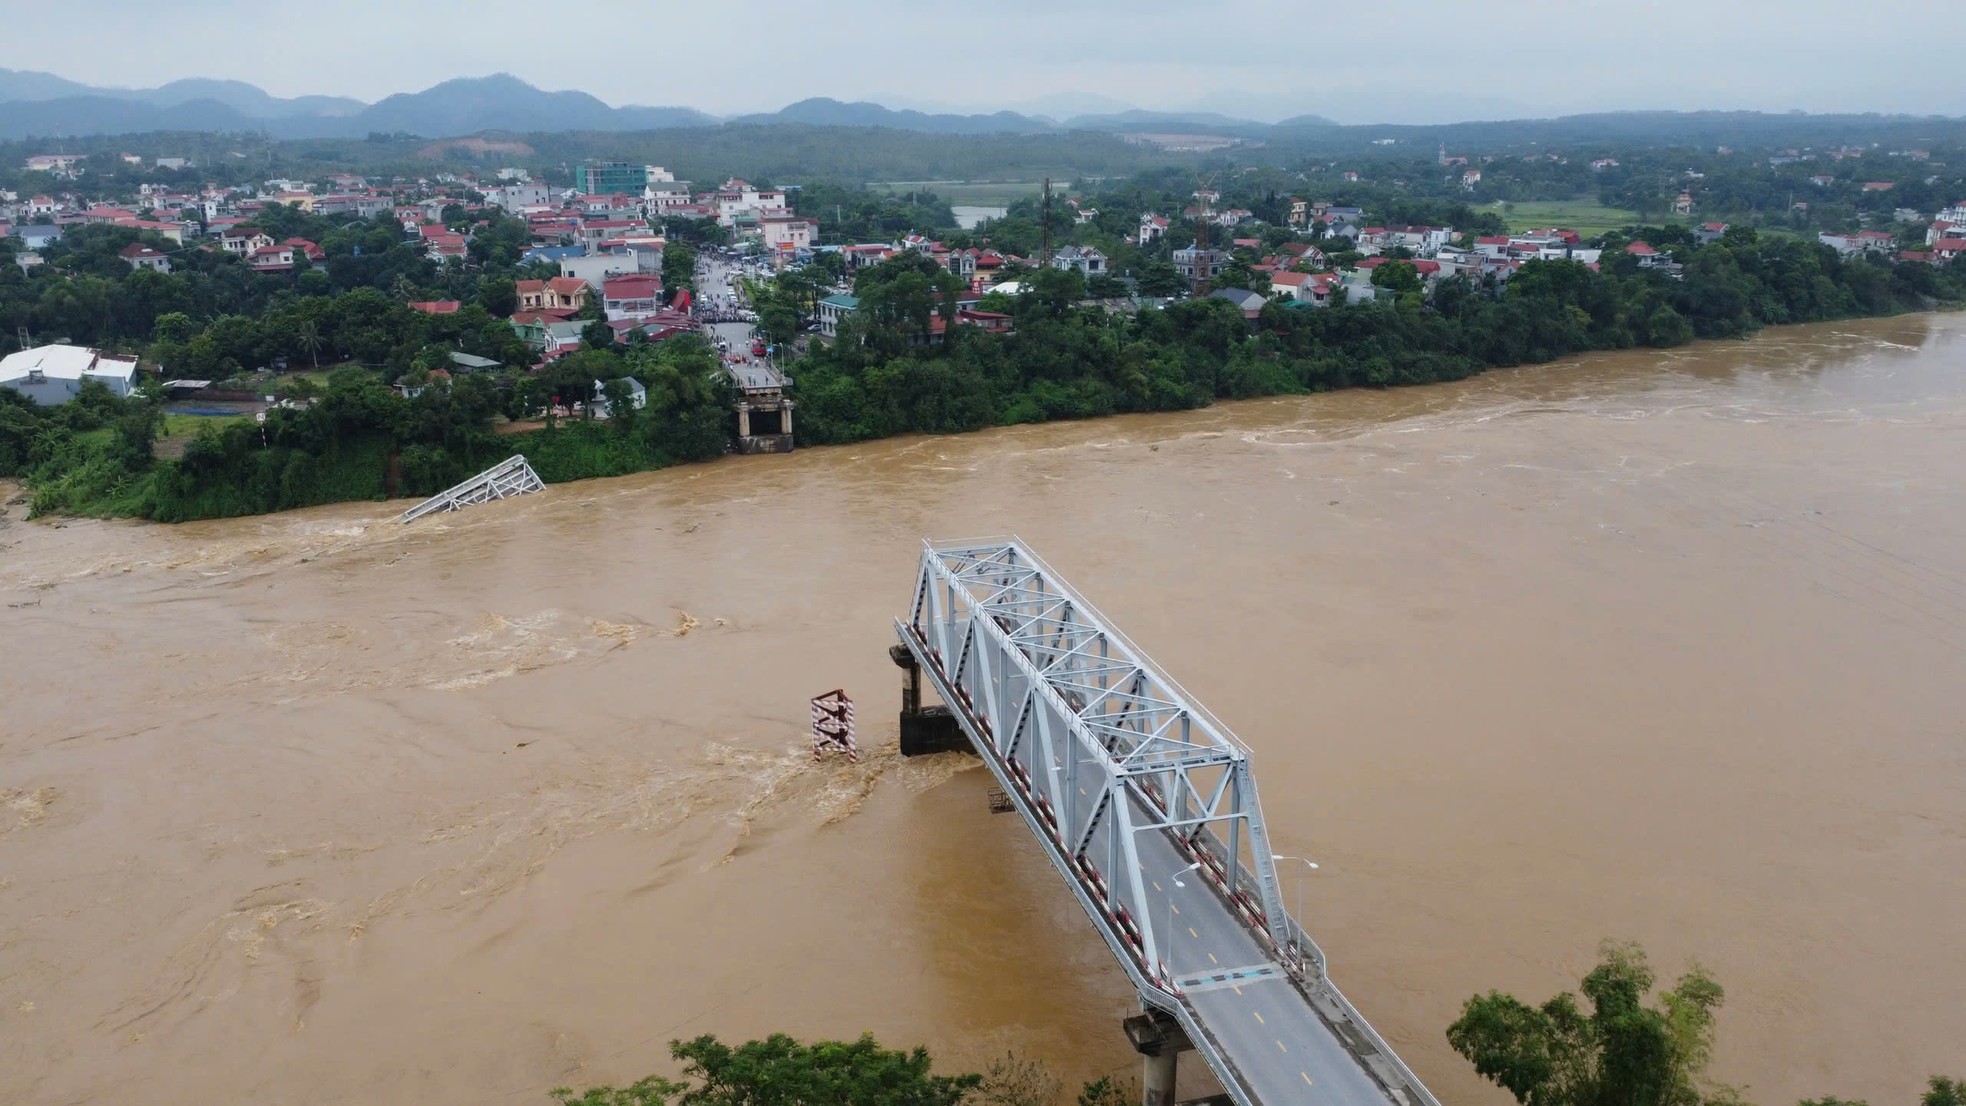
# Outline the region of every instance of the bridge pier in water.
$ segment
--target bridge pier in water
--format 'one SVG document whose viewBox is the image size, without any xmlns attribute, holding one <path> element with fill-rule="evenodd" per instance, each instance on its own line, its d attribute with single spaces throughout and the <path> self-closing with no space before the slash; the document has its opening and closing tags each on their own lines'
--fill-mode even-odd
<svg viewBox="0 0 1966 1106">
<path fill-rule="evenodd" d="M 947 705 L 922 706 L 922 671 L 913 654 L 905 645 L 889 646 L 890 659 L 904 671 L 902 705 L 899 718 L 900 754 L 909 757 L 945 752 L 975 752 Z"/>
<path fill-rule="evenodd" d="M 1179 1055 L 1194 1048 L 1186 1031 L 1172 1015 L 1150 1007 L 1144 1013 L 1124 1019 L 1123 1027 L 1130 1041 L 1143 1058 L 1142 1106 L 1177 1106 L 1176 1091 Z M 1231 1106 L 1232 1100 L 1226 1093 L 1182 1103 L 1178 1106 Z"/>
</svg>

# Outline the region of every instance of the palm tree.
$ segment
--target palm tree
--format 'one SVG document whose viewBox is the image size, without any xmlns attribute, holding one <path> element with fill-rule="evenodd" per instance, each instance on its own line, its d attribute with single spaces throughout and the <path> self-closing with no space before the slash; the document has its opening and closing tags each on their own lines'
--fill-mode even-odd
<svg viewBox="0 0 1966 1106">
<path fill-rule="evenodd" d="M 310 355 L 314 369 L 319 370 L 318 354 L 324 343 L 316 324 L 312 319 L 300 321 L 296 329 L 295 340 L 298 347 Z"/>
</svg>

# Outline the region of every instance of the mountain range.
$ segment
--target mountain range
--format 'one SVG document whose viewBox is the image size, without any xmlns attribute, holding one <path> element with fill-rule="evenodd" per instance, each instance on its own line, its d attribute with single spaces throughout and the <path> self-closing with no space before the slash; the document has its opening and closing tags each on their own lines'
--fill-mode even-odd
<svg viewBox="0 0 1966 1106">
<path fill-rule="evenodd" d="M 186 79 L 147 90 L 93 87 L 48 73 L 0 69 L 0 139 L 133 133 L 155 131 L 262 131 L 275 138 L 359 137 L 372 133 L 406 133 L 438 139 L 490 131 L 635 131 L 670 128 L 788 123 L 856 127 L 881 127 L 941 134 L 1044 133 L 1078 129 L 1131 133 L 1178 128 L 1253 134 L 1270 129 L 1266 124 L 1210 113 L 1160 113 L 1129 109 L 1061 118 L 1009 111 L 980 114 L 938 113 L 822 98 L 805 99 L 777 111 L 721 118 L 685 106 L 611 106 L 582 91 L 544 91 L 508 74 L 448 80 L 422 91 L 392 95 L 373 104 L 332 96 L 276 97 L 251 84 L 232 80 Z M 1285 122 L 1291 126 L 1331 126 L 1329 120 L 1307 115 Z M 1112 108 L 1118 101 L 1082 96 L 1078 104 Z"/>
</svg>

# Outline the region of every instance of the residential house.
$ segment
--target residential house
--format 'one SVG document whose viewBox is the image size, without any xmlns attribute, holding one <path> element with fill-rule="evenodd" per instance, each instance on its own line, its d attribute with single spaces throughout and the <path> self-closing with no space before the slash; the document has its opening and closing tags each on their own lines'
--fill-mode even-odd
<svg viewBox="0 0 1966 1106">
<path fill-rule="evenodd" d="M 57 155 L 34 155 L 26 158 L 25 167 L 28 171 L 49 172 L 58 175 L 72 175 L 76 165 L 84 159 L 85 155 L 55 154 Z"/>
<path fill-rule="evenodd" d="M 1693 208 L 1693 202 L 1690 192 L 1682 191 L 1675 200 L 1672 208 L 1673 214 L 1684 215 L 1690 215 Z"/>
<path fill-rule="evenodd" d="M 1326 307 L 1330 302 L 1332 294 L 1340 284 L 1340 277 L 1333 273 L 1309 273 L 1281 272 L 1272 275 L 1270 293 L 1274 297 L 1282 296 L 1297 302 Z"/>
<path fill-rule="evenodd" d="M 135 389 L 137 358 L 110 354 L 91 348 L 60 344 L 52 344 L 21 350 L 0 360 L 0 387 L 10 388 L 41 406 L 52 406 L 67 403 L 78 395 L 84 382 L 94 381 L 104 384 L 112 394 L 127 398 Z"/>
<path fill-rule="evenodd" d="M 1209 293 L 1210 297 L 1225 300 L 1237 306 L 1247 320 L 1257 319 L 1268 300 L 1262 293 L 1240 288 L 1224 288 L 1215 290 Z"/>
<path fill-rule="evenodd" d="M 406 304 L 409 308 L 426 314 L 437 315 L 445 315 L 454 314 L 461 309 L 461 301 L 451 300 L 441 300 L 439 301 L 411 301 Z"/>
<path fill-rule="evenodd" d="M 1718 240 L 1724 235 L 1728 228 L 1728 224 L 1717 222 L 1709 222 L 1701 225 L 1694 230 L 1694 237 L 1699 244 L 1706 245 Z"/>
<path fill-rule="evenodd" d="M 611 277 L 603 280 L 602 291 L 604 315 L 609 322 L 628 321 L 638 322 L 654 315 L 661 309 L 662 282 L 657 276 L 637 274 Z"/>
<path fill-rule="evenodd" d="M 1471 192 L 1475 190 L 1482 178 L 1482 172 L 1477 169 L 1469 169 L 1462 174 L 1461 185 L 1464 190 Z"/>
<path fill-rule="evenodd" d="M 855 271 L 887 260 L 897 252 L 895 247 L 883 244 L 857 244 L 845 246 L 842 251 L 848 271 Z"/>
<path fill-rule="evenodd" d="M 1862 187 L 1862 191 L 1867 193 L 1889 191 L 1895 187 L 1895 182 L 1879 181 L 1866 182 Z"/>
<path fill-rule="evenodd" d="M 544 280 L 527 280 L 517 282 L 518 308 L 520 312 L 575 312 L 586 304 L 590 286 L 586 280 L 569 277 L 561 277 Z"/>
<path fill-rule="evenodd" d="M 1086 277 L 1106 275 L 1106 256 L 1094 246 L 1064 246 L 1052 256 L 1052 267 L 1061 270 L 1076 270 Z"/>
<path fill-rule="evenodd" d="M 426 257 L 436 263 L 454 262 L 463 263 L 468 257 L 468 242 L 463 234 L 445 232 L 424 237 Z"/>
<path fill-rule="evenodd" d="M 145 269 L 168 274 L 172 271 L 169 256 L 151 247 L 140 243 L 132 243 L 119 252 L 119 256 L 134 269 Z"/>
<path fill-rule="evenodd" d="M 837 337 L 839 324 L 843 319 L 857 311 L 859 304 L 857 297 L 845 294 L 836 294 L 821 299 L 818 304 L 819 333 L 829 339 Z"/>
<path fill-rule="evenodd" d="M 29 250 L 37 250 L 45 248 L 59 241 L 63 235 L 62 228 L 52 225 L 12 226 L 10 236 L 19 241 Z"/>
<path fill-rule="evenodd" d="M 1172 260 L 1178 273 L 1191 284 L 1205 283 L 1214 280 L 1232 259 L 1225 251 L 1195 247 L 1173 251 Z"/>
<path fill-rule="evenodd" d="M 1966 256 L 1966 238 L 1941 238 L 1933 244 L 1930 252 L 1937 263 L 1950 263 L 1962 256 Z"/>
<path fill-rule="evenodd" d="M 243 256 L 249 256 L 258 250 L 274 245 L 274 240 L 268 234 L 256 227 L 248 224 L 240 224 L 222 230 L 220 236 L 221 247 L 228 253 Z"/>
<path fill-rule="evenodd" d="M 268 244 L 252 251 L 246 258 L 250 266 L 255 272 L 286 272 L 294 269 L 296 251 L 295 247 L 284 244 Z"/>
<path fill-rule="evenodd" d="M 1852 233 L 1837 233 L 1823 232 L 1818 235 L 1818 243 L 1830 247 L 1846 257 L 1868 252 L 1892 252 L 1895 248 L 1895 237 L 1885 232 L 1877 231 L 1860 231 Z"/>
<path fill-rule="evenodd" d="M 560 272 L 562 277 L 581 281 L 597 291 L 608 278 L 640 273 L 644 270 L 639 255 L 632 251 L 624 251 L 571 256 L 560 261 Z"/>
<path fill-rule="evenodd" d="M 759 225 L 763 245 L 768 251 L 791 252 L 801 249 L 809 249 L 818 235 L 818 226 L 816 221 L 806 217 L 789 214 L 770 214 L 759 217 Z"/>
<path fill-rule="evenodd" d="M 1635 241 L 1625 246 L 1625 252 L 1637 259 L 1637 264 L 1642 268 L 1659 270 L 1675 276 L 1679 275 L 1683 267 L 1672 260 L 1670 255 L 1659 251 L 1644 241 Z"/>
<path fill-rule="evenodd" d="M 596 418 L 606 419 L 612 417 L 611 404 L 607 397 L 608 382 L 595 379 L 592 394 L 592 411 Z M 645 386 L 638 380 L 630 375 L 619 379 L 628 389 L 630 406 L 636 410 L 645 409 L 647 402 L 647 392 Z"/>
</svg>

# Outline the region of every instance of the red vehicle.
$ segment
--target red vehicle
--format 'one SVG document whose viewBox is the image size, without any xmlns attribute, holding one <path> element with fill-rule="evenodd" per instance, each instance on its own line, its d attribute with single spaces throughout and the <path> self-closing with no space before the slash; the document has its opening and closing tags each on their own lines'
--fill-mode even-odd
<svg viewBox="0 0 1966 1106">
<path fill-rule="evenodd" d="M 760 339 L 754 339 L 751 348 L 751 353 L 755 356 L 761 357 L 766 355 L 767 351 L 765 343 Z"/>
</svg>

